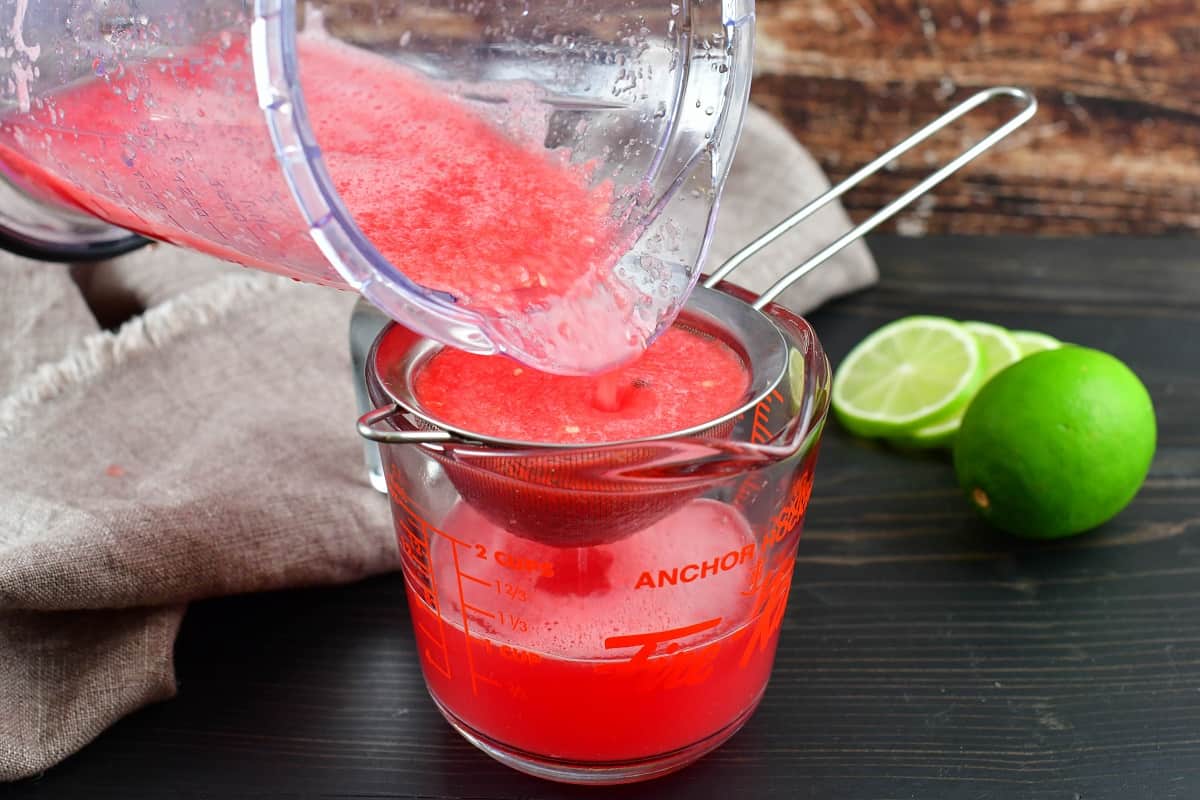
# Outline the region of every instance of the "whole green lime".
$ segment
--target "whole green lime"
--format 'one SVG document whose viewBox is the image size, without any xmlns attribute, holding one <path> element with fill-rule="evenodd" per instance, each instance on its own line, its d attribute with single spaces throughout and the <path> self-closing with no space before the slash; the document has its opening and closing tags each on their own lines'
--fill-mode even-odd
<svg viewBox="0 0 1200 800">
<path fill-rule="evenodd" d="M 1145 479 L 1156 447 L 1156 424 L 1152 402 L 1144 385 L 1128 367 L 1109 354 L 1082 347 L 1068 346 L 1031 355 L 998 373 L 976 395 L 964 416 L 953 451 L 957 478 L 972 504 L 989 522 L 1011 533 L 1029 538 L 1050 539 L 1073 535 L 1095 527 L 1115 516 L 1131 501 Z"/>
</svg>

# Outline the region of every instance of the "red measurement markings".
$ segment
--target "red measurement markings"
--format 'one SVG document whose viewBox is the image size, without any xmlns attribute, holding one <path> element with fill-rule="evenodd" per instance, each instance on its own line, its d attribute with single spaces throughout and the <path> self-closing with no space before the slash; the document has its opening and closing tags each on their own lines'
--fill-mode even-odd
<svg viewBox="0 0 1200 800">
<path fill-rule="evenodd" d="M 435 658 L 432 650 L 427 646 L 424 651 L 428 664 L 448 679 L 453 679 L 446 636 L 445 618 L 442 613 L 431 561 L 431 539 L 435 534 L 448 542 L 455 569 L 467 664 L 473 693 L 478 694 L 479 684 L 485 684 L 500 687 L 500 683 L 476 668 L 472 646 L 487 641 L 472 636 L 468 611 L 486 618 L 495 619 L 496 615 L 466 601 L 465 581 L 493 588 L 493 583 L 474 576 L 463 569 L 460 560 L 459 547 L 476 554 L 477 546 L 459 539 L 430 524 L 404 489 L 404 478 L 393 464 L 388 464 L 389 496 L 397 511 L 396 518 L 401 520 L 400 545 L 404 551 L 410 585 L 430 606 L 437 621 L 437 632 L 430 630 L 422 620 L 417 622 L 416 629 L 427 637 L 440 654 L 440 659 Z"/>
<path fill-rule="evenodd" d="M 605 664 L 597 667 L 597 674 L 610 676 L 625 682 L 627 690 L 642 693 L 701 685 L 713 677 L 723 643 L 719 641 L 706 642 L 690 649 L 684 649 L 679 640 L 712 630 L 720 625 L 722 618 L 717 617 L 687 626 L 651 632 L 609 637 L 604 640 L 605 649 L 638 648 L 628 661 Z"/>
<path fill-rule="evenodd" d="M 750 442 L 754 444 L 762 444 L 773 438 L 774 434 L 770 429 L 769 423 L 775 404 L 784 402 L 785 398 L 777 388 L 756 405 L 753 414 L 753 424 L 751 429 Z M 765 484 L 765 478 L 756 472 L 749 474 L 741 483 L 734 496 L 733 504 L 738 508 L 744 509 L 751 498 L 761 490 Z"/>
<path fill-rule="evenodd" d="M 424 655 L 428 665 L 449 679 L 453 678 L 446 638 L 446 633 L 430 558 L 430 532 L 437 533 L 417 511 L 401 484 L 394 465 L 389 464 L 389 497 L 399 513 L 394 516 L 400 522 L 398 535 L 399 543 L 403 553 L 410 588 L 419 595 L 434 611 L 434 617 L 437 621 L 437 632 L 432 631 L 422 620 L 416 620 L 416 630 L 425 637 Z M 437 652 L 440 658 L 435 657 L 434 648 Z"/>
<path fill-rule="evenodd" d="M 501 688 L 501 683 L 479 672 L 476 667 L 472 645 L 476 643 L 471 634 L 469 612 L 470 611 L 495 620 L 495 615 L 467 602 L 463 583 L 464 579 L 488 586 L 492 583 L 464 573 L 459 554 L 459 546 L 465 546 L 474 551 L 474 547 L 447 536 L 451 543 L 451 552 L 457 581 L 462 627 L 466 641 L 465 653 L 471 678 L 472 693 L 477 696 L 479 684 L 483 683 Z"/>
<path fill-rule="evenodd" d="M 770 429 L 769 424 L 773 403 L 784 401 L 784 396 L 776 388 L 771 394 L 757 405 L 754 412 L 753 423 L 750 439 L 751 443 L 764 443 L 772 438 L 774 434 Z"/>
<path fill-rule="evenodd" d="M 671 654 L 680 650 L 680 645 L 672 640 L 684 638 L 717 627 L 723 618 L 718 617 L 687 626 L 665 630 L 609 637 L 604 640 L 604 649 L 617 649 L 638 646 L 638 651 L 631 657 L 630 662 L 644 662 L 656 653 L 659 644 L 673 642 L 663 649 L 665 654 Z"/>
<path fill-rule="evenodd" d="M 763 581 L 755 601 L 755 608 L 751 616 L 754 622 L 748 631 L 748 638 L 738 666 L 743 668 L 750 663 L 756 654 L 764 652 L 773 644 L 775 635 L 781 626 L 784 617 L 791 584 L 794 560 L 789 558 L 772 568 Z"/>
<path fill-rule="evenodd" d="M 771 528 L 764 538 L 763 547 L 768 548 L 784 540 L 798 530 L 803 520 L 813 487 L 813 465 L 817 452 L 815 447 L 798 468 L 801 474 L 791 481 L 787 497 L 782 507 L 772 520 Z"/>
</svg>

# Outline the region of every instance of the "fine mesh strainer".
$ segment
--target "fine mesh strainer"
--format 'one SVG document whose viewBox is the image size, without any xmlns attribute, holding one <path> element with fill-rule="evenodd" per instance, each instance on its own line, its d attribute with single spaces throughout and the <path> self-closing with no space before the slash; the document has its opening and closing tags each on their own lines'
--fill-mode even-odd
<svg viewBox="0 0 1200 800">
<path fill-rule="evenodd" d="M 666 516 L 733 473 L 747 470 L 745 458 L 733 459 L 721 442 L 768 444 L 781 430 L 765 423 L 761 410 L 774 398 L 790 398 L 795 409 L 801 407 L 793 348 L 771 315 L 771 302 L 788 286 L 890 217 L 1025 123 L 1036 113 L 1036 101 L 1026 90 L 998 86 L 975 95 L 886 152 L 748 244 L 696 288 L 674 324 L 694 334 L 716 338 L 740 358 L 750 378 L 748 388 L 733 411 L 704 424 L 643 439 L 599 444 L 525 442 L 486 436 L 445 423 L 421 403 L 413 390 L 415 376 L 443 345 L 392 322 L 377 338 L 367 362 L 367 383 L 379 407 L 363 415 L 357 426 L 361 435 L 380 444 L 419 446 L 439 464 L 462 498 L 489 519 L 517 535 L 560 546 L 586 546 L 617 540 Z M 984 103 L 999 97 L 1013 98 L 1022 106 L 1016 115 L 857 226 L 785 275 L 750 303 L 720 289 L 718 284 L 746 261 L 797 224 L 904 153 Z"/>
</svg>

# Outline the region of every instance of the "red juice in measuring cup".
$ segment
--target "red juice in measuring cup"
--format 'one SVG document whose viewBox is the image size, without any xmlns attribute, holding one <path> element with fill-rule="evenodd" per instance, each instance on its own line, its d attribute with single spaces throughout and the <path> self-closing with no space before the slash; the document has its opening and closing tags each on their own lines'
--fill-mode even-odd
<svg viewBox="0 0 1200 800">
<path fill-rule="evenodd" d="M 660 773 L 687 763 L 731 736 L 756 708 L 769 677 L 787 598 L 800 519 L 811 484 L 812 459 L 788 491 L 788 516 L 757 533 L 734 505 L 707 499 L 695 500 L 646 529 L 612 543 L 584 548 L 557 548 L 512 535 L 460 501 L 435 529 L 395 483 L 391 485 L 416 640 L 429 689 L 448 719 L 494 755 L 515 754 L 526 766 L 540 759 L 552 765 L 658 763 Z"/>
</svg>

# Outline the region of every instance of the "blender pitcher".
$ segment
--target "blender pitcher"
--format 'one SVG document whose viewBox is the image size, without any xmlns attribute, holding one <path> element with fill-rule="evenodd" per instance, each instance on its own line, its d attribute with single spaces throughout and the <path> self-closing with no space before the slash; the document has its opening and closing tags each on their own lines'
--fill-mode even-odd
<svg viewBox="0 0 1200 800">
<path fill-rule="evenodd" d="M 117 0 L 107 2 L 3 0 L 0 11 L 0 246 L 25 255 L 67 261 L 109 257 L 155 238 L 307 282 L 352 288 L 409 328 L 474 353 L 504 352 L 545 371 L 593 373 L 626 361 L 672 321 L 698 277 L 748 96 L 753 30 L 752 0 L 669 2 L 665 0 L 344 2 Z"/>
</svg>

